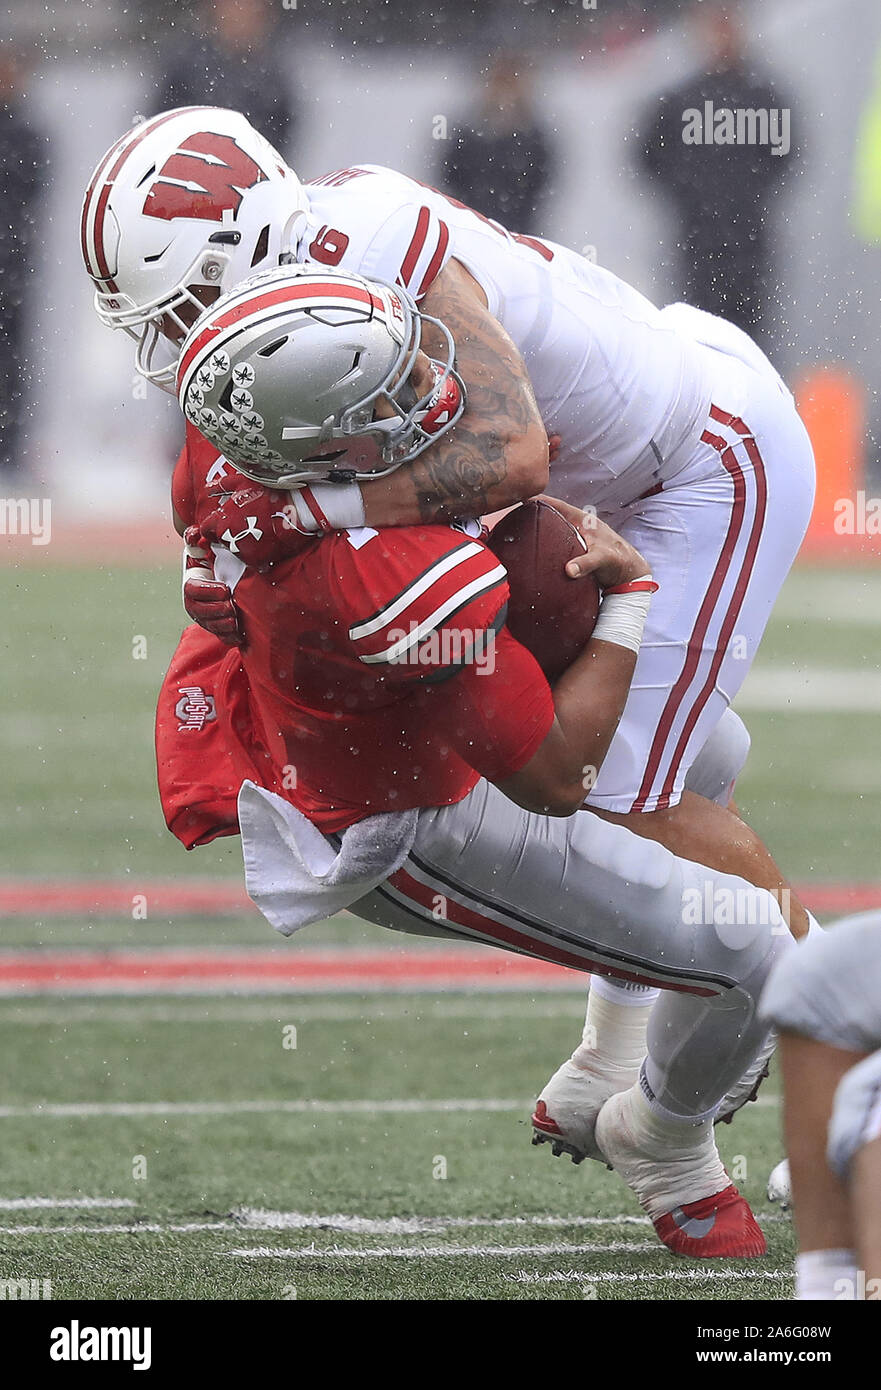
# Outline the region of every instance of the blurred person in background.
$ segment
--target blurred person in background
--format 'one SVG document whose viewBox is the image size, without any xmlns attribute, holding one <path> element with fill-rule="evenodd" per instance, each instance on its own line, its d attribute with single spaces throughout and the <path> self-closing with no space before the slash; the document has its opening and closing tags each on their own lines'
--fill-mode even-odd
<svg viewBox="0 0 881 1390">
<path fill-rule="evenodd" d="M 216 105 L 242 112 L 279 151 L 289 153 L 297 125 L 297 115 L 289 89 L 290 78 L 273 40 L 273 16 L 265 0 L 203 0 L 194 19 L 195 32 L 186 43 L 175 42 L 153 105 L 155 111 L 191 105 Z"/>
<path fill-rule="evenodd" d="M 31 256 L 36 212 L 46 184 L 47 166 L 46 139 L 32 124 L 26 111 L 23 91 L 28 69 L 22 54 L 4 45 L 0 47 L 0 172 L 4 197 L 3 235 L 0 239 L 0 473 L 7 478 L 20 471 L 22 464 L 21 440 L 24 415 L 27 342 L 24 308 L 33 267 Z"/>
<path fill-rule="evenodd" d="M 537 230 L 538 213 L 556 164 L 548 136 L 536 114 L 529 77 L 524 60 L 504 51 L 491 60 L 479 110 L 470 119 L 452 131 L 441 174 L 444 185 L 451 193 L 476 210 L 524 233 Z"/>
<path fill-rule="evenodd" d="M 684 298 L 693 305 L 726 318 L 754 336 L 762 337 L 771 275 L 770 211 L 793 160 L 793 151 L 767 143 L 688 143 L 684 135 L 686 111 L 699 111 L 703 118 L 709 102 L 715 111 L 789 111 L 789 104 L 748 61 L 742 27 L 730 5 L 713 3 L 694 12 L 693 23 L 704 57 L 703 70 L 663 93 L 640 127 L 641 164 L 668 193 L 676 212 Z"/>
</svg>

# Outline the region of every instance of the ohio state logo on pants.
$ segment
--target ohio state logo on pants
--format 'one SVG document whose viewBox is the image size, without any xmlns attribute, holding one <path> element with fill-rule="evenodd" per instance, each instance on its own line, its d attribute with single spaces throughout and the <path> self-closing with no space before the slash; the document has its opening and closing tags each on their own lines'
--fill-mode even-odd
<svg viewBox="0 0 881 1390">
<path fill-rule="evenodd" d="M 216 720 L 216 709 L 214 696 L 206 694 L 200 686 L 179 687 L 180 698 L 175 707 L 175 713 L 179 721 L 178 731 L 200 731 L 206 723 Z"/>
</svg>

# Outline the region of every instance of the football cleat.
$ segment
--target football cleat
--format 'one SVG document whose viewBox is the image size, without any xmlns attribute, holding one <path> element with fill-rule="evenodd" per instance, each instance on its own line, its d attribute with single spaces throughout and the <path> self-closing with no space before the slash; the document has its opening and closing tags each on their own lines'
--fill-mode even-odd
<svg viewBox="0 0 881 1390">
<path fill-rule="evenodd" d="M 730 1184 L 718 1194 L 675 1208 L 670 1212 L 654 1220 L 653 1224 L 660 1239 L 673 1253 L 692 1258 L 757 1258 L 767 1253 L 765 1239 L 748 1204 L 734 1185 Z"/>
<path fill-rule="evenodd" d="M 651 1110 L 637 1085 L 611 1097 L 603 1107 L 596 1123 L 596 1143 L 609 1164 L 619 1173 L 650 1217 L 660 1240 L 674 1253 L 694 1258 L 754 1258 L 766 1253 L 765 1239 L 746 1201 L 731 1183 L 716 1148 L 712 1122 L 707 1121 L 693 1126 L 670 1125 L 659 1119 Z"/>
<path fill-rule="evenodd" d="M 542 1090 L 532 1117 L 533 1144 L 551 1143 L 554 1156 L 568 1155 L 576 1165 L 589 1158 L 605 1163 L 605 1159 L 597 1147 L 594 1132 L 599 1111 L 610 1096 L 631 1086 L 635 1078 L 632 1072 L 621 1069 L 616 1079 L 608 1074 L 593 1073 L 566 1060 Z"/>
<path fill-rule="evenodd" d="M 533 1134 L 532 1141 L 533 1146 L 551 1143 L 553 1156 L 558 1157 L 568 1153 L 575 1165 L 580 1164 L 587 1157 L 587 1153 L 566 1142 L 557 1124 L 548 1114 L 545 1102 L 539 1100 L 532 1117 Z"/>
</svg>

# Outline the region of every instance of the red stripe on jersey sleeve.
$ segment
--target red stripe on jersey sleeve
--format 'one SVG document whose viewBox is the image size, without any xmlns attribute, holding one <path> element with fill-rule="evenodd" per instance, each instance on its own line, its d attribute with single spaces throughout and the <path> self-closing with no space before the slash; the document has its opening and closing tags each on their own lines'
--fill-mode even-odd
<svg viewBox="0 0 881 1390">
<path fill-rule="evenodd" d="M 449 241 L 449 230 L 445 222 L 439 222 L 440 231 L 437 246 L 434 254 L 416 295 L 417 300 L 421 299 L 431 287 L 442 266 Z"/>
<path fill-rule="evenodd" d="M 401 268 L 400 279 L 405 288 L 409 286 L 409 281 L 415 269 L 423 249 L 428 232 L 430 217 L 430 211 L 428 207 L 423 206 L 419 212 L 415 231 Z"/>
</svg>

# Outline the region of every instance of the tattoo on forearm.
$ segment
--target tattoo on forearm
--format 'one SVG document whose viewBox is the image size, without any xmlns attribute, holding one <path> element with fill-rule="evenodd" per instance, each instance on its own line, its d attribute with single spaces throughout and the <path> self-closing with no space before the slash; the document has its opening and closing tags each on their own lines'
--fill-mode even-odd
<svg viewBox="0 0 881 1390">
<path fill-rule="evenodd" d="M 537 430 L 545 435 L 526 369 L 515 348 L 483 310 L 475 312 L 475 299 L 464 290 L 455 276 L 446 277 L 442 293 L 428 295 L 425 308 L 445 322 L 457 344 L 457 364 L 468 386 L 467 409 L 454 429 L 416 459 L 406 473 L 413 486 L 421 518 L 425 523 L 460 516 L 477 516 L 520 499 L 518 495 L 490 494 L 503 486 L 508 476 L 507 453 L 511 440 Z M 423 345 L 431 353 L 432 345 L 427 332 Z"/>
<path fill-rule="evenodd" d="M 426 521 L 463 515 L 478 515 L 493 509 L 488 500 L 490 490 L 504 482 L 507 475 L 504 444 L 496 432 L 490 429 L 469 429 L 465 427 L 456 430 L 455 436 L 433 447 L 414 461 L 411 472 L 412 481 L 417 497 L 422 520 Z"/>
</svg>

